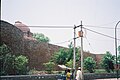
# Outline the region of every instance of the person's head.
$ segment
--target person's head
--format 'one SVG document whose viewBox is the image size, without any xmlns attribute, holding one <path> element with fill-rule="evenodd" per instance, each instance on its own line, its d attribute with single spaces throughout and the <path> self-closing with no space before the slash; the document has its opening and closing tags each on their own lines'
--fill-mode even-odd
<svg viewBox="0 0 120 80">
<path fill-rule="evenodd" d="M 78 67 L 78 70 L 81 70 L 81 67 Z"/>
<path fill-rule="evenodd" d="M 70 72 L 70 69 L 67 69 L 67 72 Z"/>
</svg>

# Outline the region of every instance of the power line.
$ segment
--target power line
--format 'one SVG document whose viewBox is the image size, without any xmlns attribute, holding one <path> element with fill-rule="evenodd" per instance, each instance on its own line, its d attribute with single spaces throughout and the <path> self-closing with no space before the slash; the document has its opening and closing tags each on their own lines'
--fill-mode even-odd
<svg viewBox="0 0 120 80">
<path fill-rule="evenodd" d="M 55 25 L 51 26 L 47 25 L 49 26 L 43 26 L 45 25 L 41 26 L 27 26 L 29 27 L 33 28 L 31 27 L 36 28 L 74 28 L 74 26 L 69 26 L 63 25 L 59 26 Z M 84 25 L 82 26 L 91 27 L 98 28 L 111 29 L 115 29 L 113 28 L 100 26 L 87 25 Z M 18 26 L 21 27 L 27 27 L 25 26 Z M 119 29 L 120 29 L 120 28 L 116 28 Z"/>
<path fill-rule="evenodd" d="M 73 39 L 74 38 L 70 39 L 69 40 L 57 43 L 53 43 L 56 44 L 63 44 L 69 42 L 73 40 Z"/>
<path fill-rule="evenodd" d="M 53 25 L 55 26 L 29 26 L 27 27 L 31 27 L 44 28 L 73 28 L 75 26 L 59 26 Z M 21 27 L 22 27 L 22 26 L 21 25 Z M 23 25 L 23 27 L 24 27 L 24 26 Z"/>
<path fill-rule="evenodd" d="M 112 21 L 114 22 L 104 23 L 106 24 L 101 24 L 100 26 L 108 25 L 118 22 L 116 21 Z"/>
<path fill-rule="evenodd" d="M 20 27 L 31 27 L 44 28 L 74 28 L 74 26 L 66 25 L 37 25 L 33 26 L 21 25 L 15 25 L 13 26 Z"/>
<path fill-rule="evenodd" d="M 32 27 L 45 28 L 74 28 L 74 26 L 68 25 L 37 25 L 33 26 L 29 26 L 27 27 Z M 100 26 L 87 25 L 85 25 L 83 26 L 90 27 L 100 28 L 111 29 L 115 29 L 113 28 L 112 28 Z M 23 25 L 18 25 L 18 27 L 26 27 L 26 25 L 24 26 L 25 25 L 21 26 Z M 120 28 L 116 28 L 119 29 L 120 29 Z"/>
<path fill-rule="evenodd" d="M 53 43 L 56 44 L 62 44 L 72 41 L 74 38 L 72 38 L 70 39 L 69 40 L 57 43 Z M 75 39 L 78 39 L 80 37 L 76 37 Z"/>
<path fill-rule="evenodd" d="M 115 21 L 111 22 L 99 25 L 99 26 L 88 25 L 84 25 L 84 26 L 91 27 L 100 28 L 109 29 L 113 29 L 115 28 L 110 28 L 107 26 L 105 25 L 109 25 L 117 22 L 118 21 Z M 119 29 L 120 29 L 120 28 L 116 28 Z"/>
<path fill-rule="evenodd" d="M 92 30 L 87 28 L 83 27 L 85 29 L 98 34 L 102 35 L 106 37 L 108 37 L 114 39 L 115 39 L 115 38 L 105 34 Z M 120 42 L 120 39 L 116 39 L 119 40 Z"/>
<path fill-rule="evenodd" d="M 90 27 L 99 28 L 110 29 L 116 29 L 114 28 L 107 27 L 97 26 L 89 25 L 85 25 L 83 26 Z M 119 29 L 120 29 L 120 28 L 116 28 Z"/>
<path fill-rule="evenodd" d="M 93 52 L 94 52 L 94 51 L 90 43 L 87 38 L 88 37 L 85 37 L 89 45 Z"/>
</svg>

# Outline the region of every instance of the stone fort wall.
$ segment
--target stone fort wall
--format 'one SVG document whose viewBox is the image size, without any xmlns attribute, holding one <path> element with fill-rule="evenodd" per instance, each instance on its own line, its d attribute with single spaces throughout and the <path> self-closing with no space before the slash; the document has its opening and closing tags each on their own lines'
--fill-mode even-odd
<svg viewBox="0 0 120 80">
<path fill-rule="evenodd" d="M 30 36 L 31 37 L 27 36 L 29 37 L 24 36 L 24 32 L 20 29 L 13 25 L 9 23 L 4 21 L 0 21 L 1 23 L 0 33 L 1 43 L 5 43 L 6 45 L 10 47 L 14 55 L 15 52 L 15 55 L 20 54 L 27 56 L 29 59 L 29 66 L 32 70 L 34 68 L 38 70 L 43 70 L 45 69 L 43 65 L 43 63 L 45 63 L 49 61 L 54 52 L 58 51 L 60 48 L 64 48 L 63 47 L 47 43 L 41 42 L 39 42 L 35 39 Z M 84 56 L 85 58 L 89 56 L 93 57 L 97 62 L 98 63 L 100 62 L 102 55 L 98 54 L 93 54 L 88 52 L 84 52 Z"/>
</svg>

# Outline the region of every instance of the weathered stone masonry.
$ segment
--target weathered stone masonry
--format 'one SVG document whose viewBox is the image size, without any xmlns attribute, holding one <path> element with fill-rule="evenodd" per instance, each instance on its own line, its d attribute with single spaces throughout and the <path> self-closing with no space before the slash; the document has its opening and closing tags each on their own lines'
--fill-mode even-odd
<svg viewBox="0 0 120 80">
<path fill-rule="evenodd" d="M 22 30 L 15 26 L 7 22 L 3 21 L 1 21 L 1 29 L 0 27 L 1 31 L 0 29 L 1 33 L 0 31 L 1 38 L 1 42 L 4 43 L 11 48 L 12 51 L 15 55 L 20 54 L 28 56 L 29 60 L 29 65 L 31 69 L 36 68 L 38 70 L 43 70 L 44 68 L 43 63 L 48 62 L 50 60 L 51 56 L 54 52 L 59 50 L 60 46 L 58 46 L 42 42 L 39 42 L 35 39 L 30 36 L 26 36 Z"/>
<path fill-rule="evenodd" d="M 43 63 L 48 62 L 53 54 L 53 53 L 57 51 L 61 48 L 62 48 L 62 47 L 55 45 L 47 43 L 42 42 L 38 42 L 36 39 L 32 38 L 32 33 L 31 33 L 29 28 L 25 25 L 18 21 L 16 23 L 18 24 L 13 25 L 9 23 L 4 21 L 0 21 L 1 23 L 0 33 L 0 37 L 1 43 L 5 43 L 6 45 L 10 47 L 13 53 L 13 54 L 17 55 L 18 54 L 26 55 L 29 59 L 29 66 L 31 69 L 36 68 L 38 70 L 44 70 L 44 68 Z M 101 58 L 104 55 L 98 54 L 92 54 L 88 52 L 84 52 L 84 57 L 86 57 L 90 56 L 94 58 L 97 62 L 98 63 L 100 62 Z M 23 29 L 20 28 L 22 27 Z M 26 28 L 23 28 L 24 27 Z"/>
</svg>

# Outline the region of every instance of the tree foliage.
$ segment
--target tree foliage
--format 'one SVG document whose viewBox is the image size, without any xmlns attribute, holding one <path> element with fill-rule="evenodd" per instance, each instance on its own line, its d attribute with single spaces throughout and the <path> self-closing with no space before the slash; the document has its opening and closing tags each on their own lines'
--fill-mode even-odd
<svg viewBox="0 0 120 80">
<path fill-rule="evenodd" d="M 13 70 L 15 68 L 11 66 L 13 66 L 13 61 L 14 63 L 15 56 L 12 56 L 9 48 L 4 44 L 0 46 L 0 62 L 1 62 L 0 75 L 2 75 L 13 74 Z"/>
<path fill-rule="evenodd" d="M 28 63 L 28 59 L 24 56 L 18 56 L 12 55 L 11 50 L 7 47 L 8 46 L 4 44 L 0 46 L 0 58 L 1 66 L 0 71 L 0 75 L 6 75 L 21 74 L 25 74 L 27 73 L 26 69 L 27 71 L 27 65 L 26 64 Z"/>
<path fill-rule="evenodd" d="M 21 55 L 15 58 L 15 64 L 16 74 L 27 74 L 28 70 L 27 63 L 28 65 L 28 61 L 27 57 L 26 57 L 22 55 Z"/>
<path fill-rule="evenodd" d="M 119 51 L 118 58 L 118 64 L 120 64 L 120 46 L 118 46 L 118 53 Z"/>
<path fill-rule="evenodd" d="M 96 65 L 96 61 L 91 57 L 86 57 L 88 58 L 84 59 L 84 68 L 90 72 L 91 73 L 93 73 L 95 70 Z"/>
<path fill-rule="evenodd" d="M 39 41 L 40 42 L 49 42 L 51 40 L 43 34 L 41 33 L 35 33 L 34 32 L 33 37 Z"/>
<path fill-rule="evenodd" d="M 62 65 L 67 65 L 68 67 L 72 67 L 73 61 L 73 46 L 71 42 L 68 49 L 61 48 L 57 53 L 56 51 L 52 57 L 51 61 L 52 61 L 57 64 Z M 79 48 L 76 48 L 76 61 L 78 62 L 80 60 L 80 56 L 78 52 Z"/>
<path fill-rule="evenodd" d="M 115 56 L 113 56 L 108 50 L 104 56 L 103 55 L 102 62 L 102 67 L 109 73 L 110 73 L 112 69 L 113 72 L 114 68 L 114 63 L 113 65 Z"/>
<path fill-rule="evenodd" d="M 54 62 L 50 62 L 52 61 L 45 63 L 42 64 L 45 66 L 46 70 L 48 73 L 52 73 L 53 68 L 54 70 L 54 64 L 55 66 Z"/>
<path fill-rule="evenodd" d="M 118 64 L 120 64 L 120 55 L 118 55 Z"/>
<path fill-rule="evenodd" d="M 61 48 L 58 52 L 55 52 L 52 58 L 52 61 L 56 63 L 61 65 L 66 64 L 68 58 L 67 51 L 66 53 L 65 49 Z"/>
<path fill-rule="evenodd" d="M 71 61 L 68 61 L 65 65 L 71 68 L 73 67 L 73 60 L 69 60 Z"/>
<path fill-rule="evenodd" d="M 120 46 L 118 46 L 118 49 L 120 55 Z"/>
</svg>

